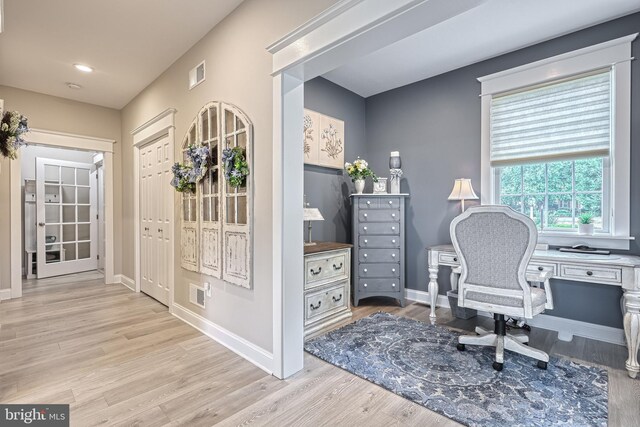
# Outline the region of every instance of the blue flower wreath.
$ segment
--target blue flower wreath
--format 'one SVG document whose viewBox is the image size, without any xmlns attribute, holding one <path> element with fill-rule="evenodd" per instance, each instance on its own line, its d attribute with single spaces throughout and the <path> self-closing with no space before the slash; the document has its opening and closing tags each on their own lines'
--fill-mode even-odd
<svg viewBox="0 0 640 427">
<path fill-rule="evenodd" d="M 232 148 L 228 148 L 223 150 L 222 160 L 224 168 L 224 175 L 230 186 L 236 188 L 240 187 L 245 183 L 246 179 L 250 172 L 248 163 L 246 160 L 243 148 L 239 147 Z"/>
<path fill-rule="evenodd" d="M 173 165 L 172 170 L 174 176 L 170 184 L 179 192 L 190 192 L 195 193 L 196 189 L 196 184 L 205 176 L 209 169 L 211 162 L 211 156 L 210 149 L 205 146 L 199 146 L 191 145 L 186 149 L 187 162 L 183 164 L 178 162 Z"/>
</svg>

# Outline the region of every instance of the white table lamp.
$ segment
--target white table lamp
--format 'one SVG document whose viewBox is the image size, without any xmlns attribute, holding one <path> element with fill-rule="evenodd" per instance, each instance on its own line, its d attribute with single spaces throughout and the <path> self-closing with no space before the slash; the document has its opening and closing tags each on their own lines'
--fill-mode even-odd
<svg viewBox="0 0 640 427">
<path fill-rule="evenodd" d="M 303 219 L 304 221 L 308 221 L 308 242 L 305 242 L 305 246 L 315 245 L 317 243 L 312 242 L 311 235 L 311 221 L 323 221 L 324 219 L 322 215 L 319 210 L 320 209 L 314 208 L 304 208 Z"/>
<path fill-rule="evenodd" d="M 455 180 L 454 186 L 452 191 L 447 200 L 461 200 L 462 213 L 465 209 L 465 200 L 477 200 L 478 198 L 473 189 L 470 179 L 464 178 Z"/>
</svg>

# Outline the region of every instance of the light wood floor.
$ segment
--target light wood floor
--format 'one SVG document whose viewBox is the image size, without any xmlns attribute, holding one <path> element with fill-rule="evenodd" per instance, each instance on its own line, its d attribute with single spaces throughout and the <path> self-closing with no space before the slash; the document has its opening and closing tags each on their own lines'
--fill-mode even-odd
<svg viewBox="0 0 640 427">
<path fill-rule="evenodd" d="M 120 285 L 103 285 L 101 276 L 90 273 L 62 278 L 25 282 L 25 296 L 17 300 L 3 301 L 0 306 L 0 403 L 70 403 L 73 426 L 109 425 L 135 426 L 142 425 L 208 426 L 216 425 L 323 426 L 458 425 L 452 421 L 305 353 L 305 369 L 286 381 L 277 380 L 169 314 L 166 308 L 143 294 L 137 294 Z M 532 345 L 552 353 L 607 367 L 609 372 L 609 418 L 611 426 L 640 426 L 640 381 L 628 378 L 623 368 L 626 352 L 624 348 L 579 338 L 570 343 L 558 341 L 555 333 L 535 329 L 531 336 Z M 395 307 L 385 300 L 370 299 L 354 310 L 354 320 L 382 310 L 428 322 L 429 308 L 413 303 L 404 308 Z M 438 310 L 442 323 L 456 329 L 471 330 L 476 322 L 452 319 L 448 310 Z"/>
</svg>

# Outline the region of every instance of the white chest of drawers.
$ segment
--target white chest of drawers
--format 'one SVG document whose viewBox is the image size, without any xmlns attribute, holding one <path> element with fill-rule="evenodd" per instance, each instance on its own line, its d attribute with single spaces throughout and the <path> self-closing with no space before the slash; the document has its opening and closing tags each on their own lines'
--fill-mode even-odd
<svg viewBox="0 0 640 427">
<path fill-rule="evenodd" d="M 305 337 L 324 331 L 336 323 L 352 317 L 350 306 L 351 256 L 351 245 L 347 244 L 328 242 L 318 242 L 315 246 L 305 246 L 304 265 L 305 269 L 304 288 L 304 305 Z"/>
</svg>

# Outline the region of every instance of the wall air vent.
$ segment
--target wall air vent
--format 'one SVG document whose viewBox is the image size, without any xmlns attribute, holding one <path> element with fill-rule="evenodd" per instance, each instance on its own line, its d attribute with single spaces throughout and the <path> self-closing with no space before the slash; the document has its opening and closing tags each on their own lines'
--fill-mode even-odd
<svg viewBox="0 0 640 427">
<path fill-rule="evenodd" d="M 194 304 L 202 308 L 205 308 L 205 289 L 194 284 L 190 284 L 189 293 L 189 299 L 190 303 Z"/>
<path fill-rule="evenodd" d="M 190 90 L 205 80 L 205 61 L 203 61 L 194 68 L 189 71 L 189 90 Z"/>
</svg>

